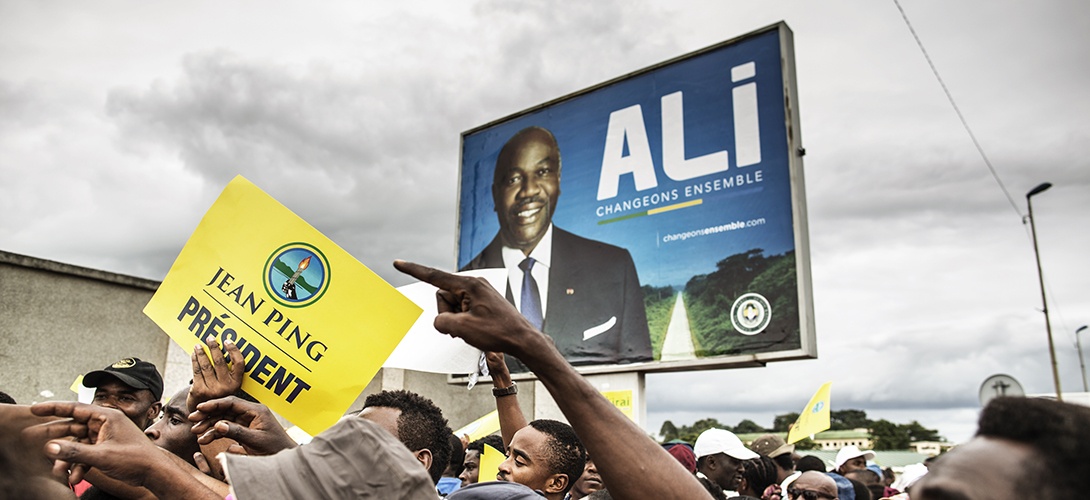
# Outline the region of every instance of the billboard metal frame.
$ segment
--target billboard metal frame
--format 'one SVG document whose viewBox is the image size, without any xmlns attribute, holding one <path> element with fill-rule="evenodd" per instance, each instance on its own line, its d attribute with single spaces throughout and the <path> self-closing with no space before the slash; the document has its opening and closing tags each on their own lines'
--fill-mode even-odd
<svg viewBox="0 0 1090 500">
<path fill-rule="evenodd" d="M 628 364 L 575 366 L 580 373 L 593 374 L 636 372 L 669 372 L 764 366 L 767 362 L 817 358 L 817 350 L 813 304 L 808 229 L 803 162 L 804 149 L 801 136 L 793 38 L 793 34 L 787 24 L 781 21 L 743 35 L 629 73 L 495 120 L 462 133 L 459 162 L 459 180 L 464 176 L 465 141 L 470 135 L 649 73 L 738 43 L 771 32 L 778 32 L 782 81 L 783 112 L 790 186 L 791 210 L 793 227 L 800 348 L 770 352 L 728 355 L 673 361 L 654 361 Z M 459 242 L 462 234 L 460 205 L 462 201 L 462 183 L 459 182 L 456 201 L 455 254 L 457 260 Z M 464 383 L 468 378 L 464 376 L 449 376 L 450 383 Z M 513 375 L 516 380 L 534 379 L 531 373 Z"/>
</svg>

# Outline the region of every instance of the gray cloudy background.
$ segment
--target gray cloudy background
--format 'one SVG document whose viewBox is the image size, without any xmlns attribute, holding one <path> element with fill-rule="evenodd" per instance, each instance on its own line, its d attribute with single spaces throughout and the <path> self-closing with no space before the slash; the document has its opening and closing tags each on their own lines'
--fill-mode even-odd
<svg viewBox="0 0 1090 500">
<path fill-rule="evenodd" d="M 537 104 L 782 20 L 794 30 L 808 198 L 813 285 L 820 359 L 777 363 L 764 368 L 647 376 L 649 431 L 657 431 L 665 418 L 682 425 L 711 416 L 731 425 L 746 417 L 769 427 L 775 414 L 801 410 L 820 382 L 833 381 L 833 409 L 857 408 L 900 423 L 915 419 L 958 442 L 974 430 L 978 387 L 992 373 L 1010 373 L 1032 394 L 1053 390 L 1029 227 L 1022 224 L 1026 191 L 1047 180 L 1055 187 L 1033 199 L 1063 388 L 1082 389 L 1073 331 L 1090 320 L 1090 167 L 1085 150 L 1090 132 L 1089 3 L 1078 1 L 903 1 L 902 5 L 1017 206 L 1017 212 L 990 174 L 946 98 L 892 1 L 516 2 L 304 2 L 214 1 L 160 2 L 9 0 L 0 6 L 0 250 L 159 280 L 225 183 L 239 173 L 249 178 L 396 286 L 409 282 L 389 266 L 396 257 L 450 269 L 454 263 L 455 196 L 460 132 Z"/>
</svg>

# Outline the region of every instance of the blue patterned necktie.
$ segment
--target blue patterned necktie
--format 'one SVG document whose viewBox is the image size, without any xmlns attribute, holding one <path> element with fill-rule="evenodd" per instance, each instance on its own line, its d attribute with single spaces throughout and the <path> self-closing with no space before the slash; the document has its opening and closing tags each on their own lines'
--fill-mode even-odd
<svg viewBox="0 0 1090 500">
<path fill-rule="evenodd" d="M 526 319 L 536 328 L 540 330 L 543 323 L 542 306 L 540 294 L 536 280 L 533 277 L 531 271 L 533 266 L 536 261 L 532 258 L 528 257 L 519 264 L 519 268 L 523 271 L 523 278 L 521 290 L 521 312 Z"/>
</svg>

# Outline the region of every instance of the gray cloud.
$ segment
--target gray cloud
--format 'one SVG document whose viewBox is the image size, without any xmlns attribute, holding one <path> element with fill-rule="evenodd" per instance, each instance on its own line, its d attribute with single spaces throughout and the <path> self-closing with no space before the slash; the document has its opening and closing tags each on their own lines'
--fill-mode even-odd
<svg viewBox="0 0 1090 500">
<path fill-rule="evenodd" d="M 795 33 L 820 360 L 773 363 L 766 368 L 647 376 L 651 423 L 671 414 L 678 424 L 714 415 L 729 424 L 746 417 L 768 426 L 773 414 L 799 410 L 822 380 L 834 381 L 834 408 L 859 407 L 879 416 L 920 415 L 925 426 L 948 426 L 964 438 L 971 431 L 978 383 L 995 372 L 1011 373 L 1033 393 L 1051 388 L 1032 250 L 1024 227 L 977 155 L 891 3 L 693 2 L 680 7 L 654 2 L 528 4 L 483 0 L 468 8 L 453 4 L 282 7 L 268 9 L 230 3 L 149 6 L 114 11 L 43 3 L 0 7 L 0 207 L 0 248 L 159 280 L 223 185 L 236 174 L 245 175 L 395 285 L 409 281 L 389 268 L 394 257 L 450 268 L 454 261 L 455 186 L 460 132 L 569 93 L 784 19 Z M 933 6 L 908 2 L 904 6 L 1020 209 L 1027 190 L 1046 179 L 1056 186 L 1034 200 L 1064 385 L 1079 385 L 1070 332 L 1083 323 L 1090 298 L 1085 282 L 1090 165 L 1083 152 L 1090 101 L 1080 98 L 1090 77 L 1084 25 L 1090 3 L 1069 1 L 1026 3 L 1006 0 Z"/>
</svg>

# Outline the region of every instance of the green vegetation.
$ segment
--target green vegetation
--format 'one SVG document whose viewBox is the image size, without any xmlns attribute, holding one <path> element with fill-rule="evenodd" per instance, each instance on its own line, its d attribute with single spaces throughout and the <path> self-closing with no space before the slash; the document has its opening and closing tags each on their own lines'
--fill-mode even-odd
<svg viewBox="0 0 1090 500">
<path fill-rule="evenodd" d="M 661 356 L 661 352 L 675 301 L 675 290 L 671 287 L 654 287 L 646 285 L 642 287 L 653 352 L 653 358 L 657 361 Z"/>
<path fill-rule="evenodd" d="M 684 297 L 695 344 L 699 344 L 697 355 L 704 357 L 798 347 L 798 305 L 794 251 L 766 257 L 762 249 L 752 249 L 718 261 L 716 270 L 709 274 L 693 276 L 686 285 Z M 769 301 L 773 313 L 769 325 L 761 335 L 746 336 L 735 331 L 730 320 L 731 309 L 735 300 L 742 295 L 751 292 L 759 293 Z"/>
<path fill-rule="evenodd" d="M 830 411 L 830 431 L 845 431 L 862 428 L 867 429 L 874 442 L 874 450 L 899 450 L 908 449 L 911 442 L 924 441 L 946 441 L 936 430 L 927 428 L 916 421 L 905 424 L 896 424 L 883 419 L 875 421 L 867 418 L 865 411 L 856 409 Z M 703 431 L 714 427 L 729 430 L 737 434 L 756 434 L 769 432 L 786 433 L 798 417 L 798 412 L 775 415 L 772 428 L 764 428 L 749 419 L 743 420 L 735 426 L 726 425 L 713 418 L 701 419 L 688 426 L 679 426 L 668 420 L 664 422 L 659 432 L 665 442 L 678 438 L 691 444 Z M 795 444 L 797 449 L 817 449 L 818 445 L 807 437 Z"/>
</svg>

